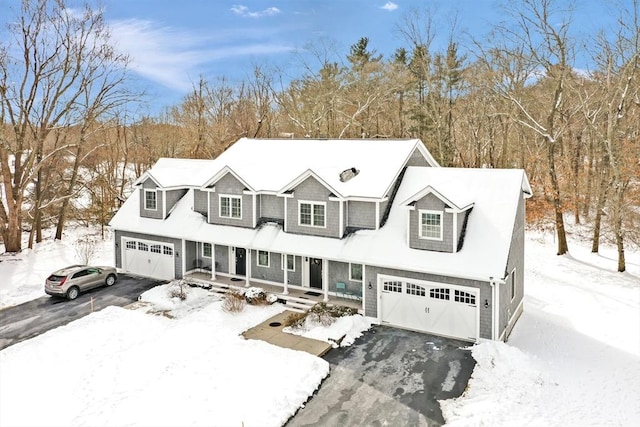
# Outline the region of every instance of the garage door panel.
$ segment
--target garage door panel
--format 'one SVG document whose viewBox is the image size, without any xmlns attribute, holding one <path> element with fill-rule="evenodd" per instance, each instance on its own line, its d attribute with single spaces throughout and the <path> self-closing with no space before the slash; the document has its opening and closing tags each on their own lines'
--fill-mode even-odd
<svg viewBox="0 0 640 427">
<path fill-rule="evenodd" d="M 381 276 L 380 318 L 382 322 L 400 327 L 469 340 L 475 340 L 477 336 L 478 313 L 477 300 L 478 289 L 396 277 Z"/>
<path fill-rule="evenodd" d="M 173 245 L 168 243 L 161 242 L 147 241 L 136 239 L 124 239 L 122 256 L 123 262 L 123 269 L 127 272 L 143 276 L 166 280 L 171 280 L 175 278 L 175 269 Z"/>
</svg>

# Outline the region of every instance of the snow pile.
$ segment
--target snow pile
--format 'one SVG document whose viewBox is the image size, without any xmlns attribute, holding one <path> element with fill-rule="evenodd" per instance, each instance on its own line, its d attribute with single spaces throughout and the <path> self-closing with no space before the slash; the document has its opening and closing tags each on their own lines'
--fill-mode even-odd
<svg viewBox="0 0 640 427">
<path fill-rule="evenodd" d="M 0 425 L 24 426 L 83 425 L 130 425 L 134 426 L 217 425 L 281 426 L 312 394 L 329 371 L 329 363 L 307 353 L 280 348 L 261 341 L 245 340 L 238 334 L 283 310 L 280 305 L 261 307 L 247 306 L 240 317 L 224 313 L 218 300 L 198 309 L 179 308 L 167 295 L 167 286 L 146 295 L 147 300 L 160 299 L 166 307 L 172 304 L 184 317 L 174 319 L 121 308 L 110 307 L 30 340 L 11 346 L 0 352 L 1 381 L 0 386 Z"/>
<path fill-rule="evenodd" d="M 157 286 L 145 292 L 139 297 L 139 301 L 152 304 L 152 311 L 164 311 L 168 316 L 179 318 L 183 317 L 191 312 L 204 307 L 216 301 L 221 300 L 219 296 L 205 289 L 198 287 L 193 287 L 183 284 L 181 287 L 179 279 L 164 285 Z M 184 293 L 185 299 L 174 296 L 179 292 Z"/>
<path fill-rule="evenodd" d="M 361 315 L 351 315 L 337 318 L 331 325 L 325 326 L 307 317 L 302 327 L 287 327 L 282 330 L 285 332 L 309 338 L 332 343 L 334 347 L 338 347 L 336 343 L 340 338 L 344 337 L 339 345 L 343 347 L 350 346 L 354 342 L 356 338 L 360 337 L 364 331 L 370 329 L 372 325 L 371 320 Z"/>
</svg>

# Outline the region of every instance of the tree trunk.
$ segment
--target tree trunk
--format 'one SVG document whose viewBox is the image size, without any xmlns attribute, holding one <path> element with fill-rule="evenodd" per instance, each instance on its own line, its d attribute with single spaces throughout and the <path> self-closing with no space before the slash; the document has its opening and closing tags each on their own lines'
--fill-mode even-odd
<svg viewBox="0 0 640 427">
<path fill-rule="evenodd" d="M 626 266 L 624 248 L 624 235 L 622 225 L 622 218 L 623 214 L 622 209 L 622 204 L 624 201 L 624 190 L 620 183 L 616 183 L 616 188 L 614 201 L 615 205 L 614 210 L 614 231 L 616 238 L 616 243 L 618 255 L 618 272 L 623 272 L 626 270 Z"/>
<path fill-rule="evenodd" d="M 600 237 L 603 212 L 607 197 L 609 181 L 608 166 L 608 158 L 606 155 L 601 166 L 601 178 L 598 190 L 598 197 L 594 222 L 593 238 L 591 252 L 594 253 L 598 253 L 599 249 L 599 241 Z"/>
<path fill-rule="evenodd" d="M 555 213 L 555 217 L 556 231 L 558 239 L 558 244 L 557 255 L 562 255 L 568 252 L 568 246 L 566 238 L 566 234 L 564 224 L 562 208 L 562 203 L 560 197 L 560 190 L 555 167 L 555 144 L 552 142 L 548 144 L 548 149 L 549 173 L 551 181 L 553 194 L 553 201 Z"/>
<path fill-rule="evenodd" d="M 84 136 L 81 136 L 81 142 L 77 145 L 71 179 L 65 192 L 59 212 L 55 238 L 57 240 L 62 240 L 63 232 L 67 217 L 68 206 L 69 206 L 71 196 L 77 180 L 80 158 L 84 141 Z"/>
</svg>

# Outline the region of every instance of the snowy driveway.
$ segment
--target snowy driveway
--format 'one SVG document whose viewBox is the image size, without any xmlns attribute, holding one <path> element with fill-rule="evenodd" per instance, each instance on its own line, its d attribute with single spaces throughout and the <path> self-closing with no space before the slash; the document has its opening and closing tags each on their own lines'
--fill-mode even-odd
<svg viewBox="0 0 640 427">
<path fill-rule="evenodd" d="M 15 306 L 0 310 L 0 350 L 19 342 L 31 338 L 80 318 L 90 313 L 93 307 L 94 311 L 100 310 L 108 306 L 124 306 L 136 301 L 141 294 L 151 288 L 165 282 L 156 280 L 129 276 L 120 274 L 117 283 L 111 287 L 101 287 L 82 294 L 75 300 L 71 301 L 61 298 L 46 296 Z"/>
<path fill-rule="evenodd" d="M 462 395 L 475 365 L 470 351 L 461 349 L 471 344 L 465 342 L 383 326 L 375 326 L 349 347 L 334 349 L 324 357 L 331 365 L 330 375 L 325 379 L 316 395 L 287 423 L 286 427 L 316 425 L 387 425 L 438 426 L 444 423 L 438 400 L 453 398 Z"/>
</svg>

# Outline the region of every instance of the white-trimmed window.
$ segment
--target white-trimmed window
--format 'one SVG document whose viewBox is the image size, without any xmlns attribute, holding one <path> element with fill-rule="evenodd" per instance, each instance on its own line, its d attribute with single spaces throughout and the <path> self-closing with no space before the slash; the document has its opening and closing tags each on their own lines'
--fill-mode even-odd
<svg viewBox="0 0 640 427">
<path fill-rule="evenodd" d="M 172 248 L 168 246 L 163 246 L 163 251 L 164 255 L 173 255 L 173 248 Z"/>
<path fill-rule="evenodd" d="M 126 241 L 126 245 L 125 243 L 126 249 L 136 249 L 136 242 L 134 241 Z"/>
<path fill-rule="evenodd" d="M 362 281 L 362 276 L 363 268 L 362 264 L 354 264 L 350 263 L 349 266 L 349 279 L 352 281 Z"/>
<path fill-rule="evenodd" d="M 137 242 L 138 246 L 138 250 L 141 251 L 148 251 L 149 249 L 149 248 L 148 244 L 141 242 Z"/>
<path fill-rule="evenodd" d="M 421 210 L 419 211 L 420 219 L 420 223 L 419 234 L 420 238 L 432 240 L 443 240 L 442 211 Z"/>
<path fill-rule="evenodd" d="M 162 245 L 157 245 L 155 244 L 150 246 L 150 252 L 160 254 L 162 253 Z"/>
<path fill-rule="evenodd" d="M 212 247 L 211 243 L 206 243 L 206 242 L 202 244 L 202 256 L 204 257 L 211 258 L 212 254 Z"/>
<path fill-rule="evenodd" d="M 400 281 L 384 281 L 383 284 L 383 290 L 391 292 L 400 293 L 402 292 L 402 282 Z"/>
<path fill-rule="evenodd" d="M 281 269 L 284 270 L 285 266 L 285 257 L 286 259 L 286 267 L 288 271 L 295 271 L 295 256 L 289 254 L 285 256 L 285 254 L 281 255 Z"/>
<path fill-rule="evenodd" d="M 242 219 L 242 198 L 239 196 L 219 195 L 219 216 L 222 217 L 237 219 Z"/>
<path fill-rule="evenodd" d="M 144 209 L 147 210 L 157 210 L 157 190 L 153 190 L 145 189 L 144 192 Z"/>
<path fill-rule="evenodd" d="M 326 221 L 326 203 L 299 201 L 299 225 L 304 226 L 321 227 L 325 227 Z"/>
<path fill-rule="evenodd" d="M 515 299 L 516 291 L 516 269 L 514 268 L 510 274 L 511 288 L 511 300 L 513 301 L 514 297 Z"/>
<path fill-rule="evenodd" d="M 269 252 L 267 251 L 258 251 L 258 256 L 257 265 L 263 267 L 269 267 L 270 265 L 270 259 Z"/>
</svg>

